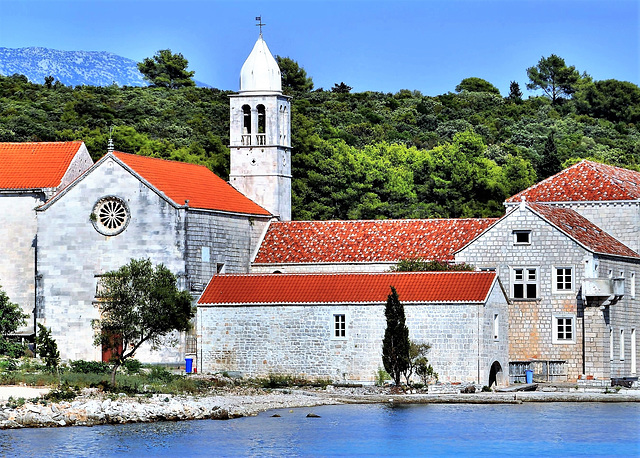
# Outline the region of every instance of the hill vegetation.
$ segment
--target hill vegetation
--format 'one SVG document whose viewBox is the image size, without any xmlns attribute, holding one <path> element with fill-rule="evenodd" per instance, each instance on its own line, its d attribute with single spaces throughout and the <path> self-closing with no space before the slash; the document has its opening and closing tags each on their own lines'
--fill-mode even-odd
<svg viewBox="0 0 640 458">
<path fill-rule="evenodd" d="M 532 87 L 550 94 L 523 98 L 519 83 L 512 82 L 509 96 L 503 97 L 492 84 L 479 78 L 467 78 L 457 85 L 456 91 L 432 97 L 404 89 L 393 94 L 376 92 L 352 93 L 344 81 L 329 90 L 317 89 L 296 62 L 288 58 L 284 90 L 293 96 L 292 121 L 293 214 L 295 219 L 404 218 L 494 216 L 503 214 L 502 200 L 584 157 L 634 169 L 640 164 L 640 88 L 634 84 L 615 80 L 595 81 L 553 56 L 528 69 Z M 226 179 L 229 165 L 228 135 L 229 91 L 194 87 L 168 88 L 154 87 L 82 86 L 70 87 L 59 84 L 33 84 L 21 75 L 0 77 L 0 142 L 84 140 L 95 161 L 106 152 L 110 126 L 117 150 L 203 164 Z M 549 64 L 565 66 L 562 82 L 549 79 Z"/>
</svg>

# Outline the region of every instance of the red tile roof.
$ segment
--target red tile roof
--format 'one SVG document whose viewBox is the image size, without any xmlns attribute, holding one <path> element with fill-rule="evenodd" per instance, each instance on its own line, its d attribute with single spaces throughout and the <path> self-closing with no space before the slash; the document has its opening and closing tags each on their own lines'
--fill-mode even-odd
<svg viewBox="0 0 640 458">
<path fill-rule="evenodd" d="M 453 253 L 491 225 L 496 219 L 429 219 L 427 220 L 381 220 L 359 221 L 320 221 L 302 222 L 292 221 L 271 223 L 255 259 L 255 264 L 346 262 L 396 262 L 401 259 L 414 258 L 436 259 L 450 261 L 454 259 Z"/>
<path fill-rule="evenodd" d="M 262 215 L 269 216 L 269 212 L 242 194 L 207 168 L 200 165 L 160 159 L 118 152 L 113 152 L 114 155 L 178 205 L 184 205 L 187 199 L 189 207 L 247 214 Z"/>
<path fill-rule="evenodd" d="M 482 303 L 486 301 L 496 277 L 495 272 L 413 272 L 407 273 L 309 274 L 253 274 L 215 275 L 198 301 L 198 305 L 209 304 L 269 304 L 384 303 L 391 291 L 389 287 L 394 286 L 398 293 L 400 301 L 404 303 L 440 303 L 444 302 L 467 303 Z"/>
<path fill-rule="evenodd" d="M 509 198 L 506 202 L 519 202 L 523 196 L 526 201 L 533 202 L 601 201 L 619 201 L 640 199 L 640 172 L 584 160 L 555 175 L 544 180 L 521 192 Z"/>
<path fill-rule="evenodd" d="M 26 189 L 55 188 L 59 186 L 73 158 L 83 143 L 79 141 L 75 142 L 38 142 L 16 143 L 0 143 L 0 189 Z"/>
<path fill-rule="evenodd" d="M 572 209 L 540 204 L 526 203 L 535 212 L 551 223 L 563 232 L 595 253 L 640 258 L 639 254 L 632 250 L 576 212 Z"/>
</svg>

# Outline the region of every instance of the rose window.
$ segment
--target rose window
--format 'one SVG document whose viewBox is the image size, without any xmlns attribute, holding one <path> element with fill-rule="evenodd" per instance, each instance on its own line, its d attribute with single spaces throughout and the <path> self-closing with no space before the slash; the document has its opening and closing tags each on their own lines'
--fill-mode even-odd
<svg viewBox="0 0 640 458">
<path fill-rule="evenodd" d="M 103 235 L 116 235 L 125 230 L 130 218 L 128 207 L 124 201 L 116 197 L 106 197 L 99 200 L 95 206 L 91 218 L 95 229 Z"/>
</svg>

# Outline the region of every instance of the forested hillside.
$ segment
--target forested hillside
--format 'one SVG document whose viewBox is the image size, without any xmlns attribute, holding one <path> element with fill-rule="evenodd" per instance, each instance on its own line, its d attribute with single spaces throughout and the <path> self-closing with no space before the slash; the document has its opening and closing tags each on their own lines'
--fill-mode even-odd
<svg viewBox="0 0 640 458">
<path fill-rule="evenodd" d="M 295 219 L 326 219 L 491 216 L 503 214 L 502 200 L 582 157 L 633 168 L 640 164 L 640 88 L 633 84 L 612 80 L 592 82 L 586 75 L 575 82 L 569 92 L 526 98 L 514 82 L 509 95 L 503 98 L 490 83 L 473 77 L 465 80 L 452 92 L 431 98 L 416 91 L 350 93 L 347 84 L 336 85 L 332 90 L 311 90 L 313 84 L 286 84 L 285 88 L 293 97 L 293 214 Z M 94 160 L 105 154 L 110 126 L 117 150 L 205 164 L 226 179 L 229 161 L 228 141 L 229 91 L 191 87 L 175 89 L 147 87 L 68 87 L 58 84 L 37 85 L 21 76 L 0 77 L 0 141 L 84 140 Z"/>
</svg>

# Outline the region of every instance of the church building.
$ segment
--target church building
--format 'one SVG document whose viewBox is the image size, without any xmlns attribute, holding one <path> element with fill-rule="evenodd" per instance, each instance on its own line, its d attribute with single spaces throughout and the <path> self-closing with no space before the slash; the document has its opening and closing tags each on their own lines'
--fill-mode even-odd
<svg viewBox="0 0 640 458">
<path fill-rule="evenodd" d="M 249 376 L 263 376 L 274 372 L 336 380 L 372 382 L 381 361 L 381 341 L 385 326 L 384 305 L 393 285 L 405 306 L 410 338 L 431 345 L 429 358 L 441 380 L 490 385 L 524 380 L 525 370 L 533 370 L 538 380 L 637 378 L 637 331 L 640 327 L 640 304 L 636 289 L 640 266 L 640 173 L 588 161 L 581 162 L 506 200 L 503 218 L 360 221 L 291 221 L 291 102 L 282 92 L 280 71 L 261 34 L 240 71 L 240 91 L 230 96 L 230 176 L 228 184 L 203 166 L 110 151 L 94 165 L 82 142 L 0 144 L 0 206 L 3 216 L 0 235 L 5 242 L 1 248 L 0 285 L 31 317 L 19 334 L 33 338 L 37 322 L 49 327 L 64 359 L 101 360 L 103 351 L 93 345 L 92 319 L 97 318 L 96 293 L 102 275 L 140 257 L 166 265 L 179 279 L 179 287 L 190 292 L 198 306 L 194 332 L 169 342 L 157 352 L 145 347 L 136 356 L 144 362 L 183 364 L 185 355 L 192 357 L 199 372 L 236 371 Z M 476 272 L 389 272 L 400 260 L 415 258 L 472 264 Z"/>
</svg>

